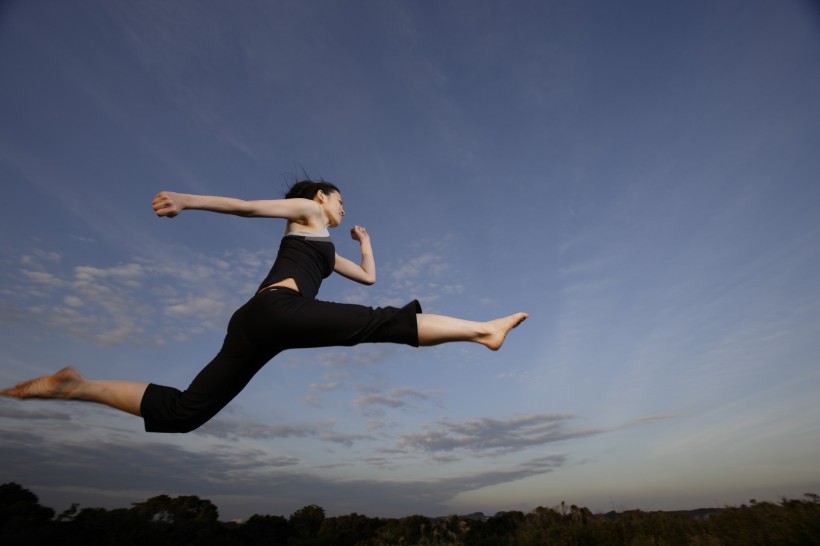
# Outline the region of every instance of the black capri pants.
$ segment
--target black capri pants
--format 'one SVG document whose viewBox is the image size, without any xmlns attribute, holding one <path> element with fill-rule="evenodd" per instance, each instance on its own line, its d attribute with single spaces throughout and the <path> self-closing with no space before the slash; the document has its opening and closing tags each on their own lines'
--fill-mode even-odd
<svg viewBox="0 0 820 546">
<path fill-rule="evenodd" d="M 285 349 L 348 346 L 364 343 L 390 342 L 418 347 L 418 332 L 416 314 L 421 313 L 420 303 L 416 299 L 401 308 L 391 307 L 375 308 L 351 304 L 332 303 L 303 297 L 300 293 L 286 288 L 276 288 L 260 292 L 234 313 L 230 321 L 222 348 L 216 356 L 195 378 L 185 392 L 172 387 L 149 384 L 142 399 L 140 409 L 147 432 L 190 432 L 207 422 L 232 400 L 267 362 Z"/>
</svg>

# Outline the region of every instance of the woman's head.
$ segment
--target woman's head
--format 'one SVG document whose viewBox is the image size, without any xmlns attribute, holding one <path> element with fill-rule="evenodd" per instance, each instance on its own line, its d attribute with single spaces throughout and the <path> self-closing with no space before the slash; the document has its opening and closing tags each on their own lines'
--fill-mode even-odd
<svg viewBox="0 0 820 546">
<path fill-rule="evenodd" d="M 289 189 L 285 196 L 286 199 L 297 198 L 314 199 L 319 191 L 321 191 L 326 194 L 336 193 L 340 193 L 339 189 L 333 184 L 320 179 L 319 181 L 308 180 L 304 180 L 294 183 Z"/>
<path fill-rule="evenodd" d="M 300 198 L 309 199 L 318 202 L 322 209 L 325 219 L 326 227 L 336 227 L 341 223 L 344 212 L 343 204 L 340 191 L 336 186 L 331 183 L 322 180 L 318 181 L 307 180 L 303 180 L 292 185 L 286 195 L 286 199 L 295 198 Z"/>
</svg>

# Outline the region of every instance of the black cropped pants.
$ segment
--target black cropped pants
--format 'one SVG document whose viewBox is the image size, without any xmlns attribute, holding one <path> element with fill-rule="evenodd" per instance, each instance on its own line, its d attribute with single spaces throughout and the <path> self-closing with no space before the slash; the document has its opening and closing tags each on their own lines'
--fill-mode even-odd
<svg viewBox="0 0 820 546">
<path fill-rule="evenodd" d="M 374 308 L 359 305 L 334 303 L 305 298 L 299 293 L 286 288 L 277 288 L 261 292 L 236 311 L 230 320 L 223 346 L 217 355 L 196 377 L 185 391 L 154 384 L 149 385 L 141 402 L 140 410 L 147 432 L 189 432 L 203 425 L 231 401 L 269 360 L 286 349 L 355 345 L 361 343 L 387 342 L 418 346 L 417 313 L 421 313 L 420 303 L 415 300 L 401 308 L 390 307 Z"/>
</svg>

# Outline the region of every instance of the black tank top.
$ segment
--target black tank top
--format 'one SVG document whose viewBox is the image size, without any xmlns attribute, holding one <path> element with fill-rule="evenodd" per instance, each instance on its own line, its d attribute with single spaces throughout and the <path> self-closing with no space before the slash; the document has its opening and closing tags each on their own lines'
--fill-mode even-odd
<svg viewBox="0 0 820 546">
<path fill-rule="evenodd" d="M 282 239 L 277 257 L 268 275 L 260 285 L 260 289 L 288 278 L 294 278 L 301 294 L 305 297 L 314 299 L 318 293 L 322 280 L 327 277 L 333 272 L 335 264 L 335 247 L 330 236 L 285 235 Z"/>
</svg>

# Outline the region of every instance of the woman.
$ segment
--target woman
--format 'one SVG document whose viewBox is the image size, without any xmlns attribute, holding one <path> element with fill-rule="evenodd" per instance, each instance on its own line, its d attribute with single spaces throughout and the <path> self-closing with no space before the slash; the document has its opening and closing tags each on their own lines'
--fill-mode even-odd
<svg viewBox="0 0 820 546">
<path fill-rule="evenodd" d="M 388 307 L 378 308 L 325 302 L 315 299 L 322 280 L 334 271 L 356 282 L 369 285 L 376 282 L 376 269 L 369 236 L 363 227 L 354 226 L 350 236 L 360 244 L 361 259 L 359 264 L 337 255 L 327 229 L 338 227 L 345 215 L 341 193 L 332 183 L 308 181 L 294 183 L 283 200 L 246 201 L 232 198 L 160 192 L 152 202 L 157 216 L 173 218 L 184 210 L 201 210 L 250 217 L 281 218 L 287 220 L 286 232 L 274 264 L 256 294 L 232 316 L 222 348 L 217 355 L 197 376 L 184 393 L 174 388 L 138 382 L 109 380 L 87 380 L 71 367 L 20 384 L 0 392 L 4 396 L 20 398 L 54 398 L 98 402 L 143 418 L 147 432 L 188 432 L 196 429 L 214 416 L 239 393 L 261 367 L 285 349 L 353 345 L 360 343 L 392 342 L 419 347 L 457 341 L 478 342 L 495 351 L 500 348 L 507 334 L 528 316 L 523 312 L 486 322 L 476 322 L 438 315 L 423 314 L 417 300 L 401 308 Z"/>
</svg>

